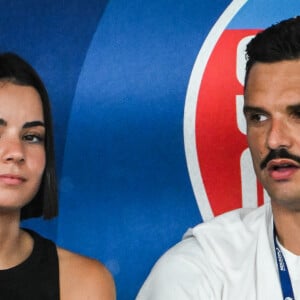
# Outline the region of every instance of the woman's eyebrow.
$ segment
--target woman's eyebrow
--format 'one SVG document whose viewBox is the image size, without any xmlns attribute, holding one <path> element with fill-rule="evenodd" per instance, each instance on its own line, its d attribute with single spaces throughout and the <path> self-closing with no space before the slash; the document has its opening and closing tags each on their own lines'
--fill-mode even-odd
<svg viewBox="0 0 300 300">
<path fill-rule="evenodd" d="M 40 126 L 45 127 L 45 126 L 44 122 L 40 121 L 33 121 L 29 122 L 26 122 L 23 126 L 24 129 L 34 127 Z M 1 124 L 1 118 L 0 120 L 0 126 Z"/>
<path fill-rule="evenodd" d="M 36 121 L 32 121 L 24 123 L 23 127 L 22 128 L 24 129 L 34 127 L 40 126 L 45 127 L 45 126 L 44 122 L 38 120 Z M 0 126 L 7 126 L 7 121 L 6 121 L 2 118 L 0 118 Z"/>
</svg>

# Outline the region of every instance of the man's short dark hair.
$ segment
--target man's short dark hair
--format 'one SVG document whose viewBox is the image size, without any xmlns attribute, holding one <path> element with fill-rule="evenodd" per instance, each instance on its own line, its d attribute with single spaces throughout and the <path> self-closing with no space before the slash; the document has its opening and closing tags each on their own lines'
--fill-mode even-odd
<svg viewBox="0 0 300 300">
<path fill-rule="evenodd" d="M 47 91 L 42 81 L 37 73 L 27 62 L 17 55 L 13 53 L 4 53 L 0 55 L 0 82 L 8 82 L 19 85 L 33 87 L 38 93 L 41 99 L 46 132 L 45 141 L 45 149 L 46 163 L 44 172 L 38 192 L 30 202 L 21 209 L 21 219 L 26 219 L 34 217 L 39 217 L 43 216 L 45 219 L 49 219 L 57 215 L 58 209 L 57 183 L 56 178 L 55 167 L 54 148 L 52 122 L 50 103 Z"/>
<path fill-rule="evenodd" d="M 263 31 L 259 33 L 251 40 L 247 46 L 246 51 L 246 57 L 247 61 L 246 65 L 245 88 L 248 80 L 249 73 L 252 67 L 256 62 L 269 63 L 277 62 L 285 60 L 289 60 L 300 59 L 300 15 L 280 22 L 271 26 Z"/>
</svg>

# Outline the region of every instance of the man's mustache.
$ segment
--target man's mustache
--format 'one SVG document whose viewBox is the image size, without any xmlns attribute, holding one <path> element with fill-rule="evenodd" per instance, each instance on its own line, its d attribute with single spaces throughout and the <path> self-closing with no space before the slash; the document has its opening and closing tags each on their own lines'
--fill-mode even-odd
<svg viewBox="0 0 300 300">
<path fill-rule="evenodd" d="M 293 160 L 299 164 L 300 164 L 300 157 L 289 153 L 285 148 L 279 148 L 281 149 L 271 150 L 269 153 L 261 163 L 260 166 L 261 169 L 264 169 L 271 160 L 280 158 L 284 159 L 288 159 Z"/>
</svg>

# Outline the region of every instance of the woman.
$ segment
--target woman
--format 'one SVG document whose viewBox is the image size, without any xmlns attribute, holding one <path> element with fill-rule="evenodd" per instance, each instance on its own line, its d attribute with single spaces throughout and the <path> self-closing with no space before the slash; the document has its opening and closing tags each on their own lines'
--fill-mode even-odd
<svg viewBox="0 0 300 300">
<path fill-rule="evenodd" d="M 103 265 L 95 260 L 81 256 L 58 247 L 52 242 L 29 230 L 20 229 L 20 219 L 42 216 L 47 219 L 57 216 L 57 194 L 50 105 L 46 89 L 37 74 L 29 64 L 15 54 L 5 53 L 0 56 L 0 246 L 0 299 L 10 299 L 51 300 L 60 299 L 64 300 L 89 299 L 110 300 L 115 298 L 115 289 L 113 280 L 110 274 Z"/>
</svg>

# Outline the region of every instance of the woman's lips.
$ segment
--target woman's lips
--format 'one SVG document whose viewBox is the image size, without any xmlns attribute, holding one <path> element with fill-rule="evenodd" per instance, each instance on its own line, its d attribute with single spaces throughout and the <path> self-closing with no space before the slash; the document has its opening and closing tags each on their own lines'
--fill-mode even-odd
<svg viewBox="0 0 300 300">
<path fill-rule="evenodd" d="M 7 185 L 19 185 L 26 181 L 24 177 L 14 174 L 0 174 L 0 182 L 1 182 Z"/>
</svg>

